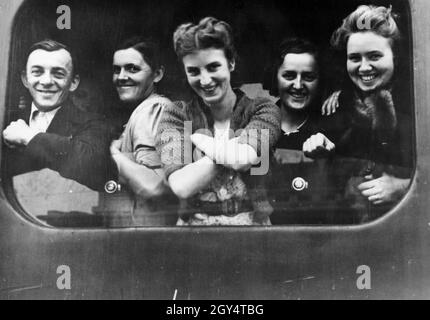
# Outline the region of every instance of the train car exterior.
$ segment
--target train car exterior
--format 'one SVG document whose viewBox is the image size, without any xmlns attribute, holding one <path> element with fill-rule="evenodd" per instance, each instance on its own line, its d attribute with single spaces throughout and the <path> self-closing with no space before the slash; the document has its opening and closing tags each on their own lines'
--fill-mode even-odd
<svg viewBox="0 0 430 320">
<path fill-rule="evenodd" d="M 271 299 L 415 299 L 430 298 L 430 161 L 429 137 L 430 133 L 430 57 L 430 3 L 426 0 L 409 0 L 412 47 L 413 81 L 404 85 L 412 87 L 415 114 L 416 168 L 411 186 L 406 196 L 395 208 L 377 220 L 360 225 L 330 226 L 301 226 L 185 228 L 171 227 L 140 227 L 112 229 L 70 228 L 61 229 L 47 226 L 32 218 L 6 195 L 9 191 L 4 185 L 0 190 L 0 299 Z M 0 124 L 5 127 L 12 32 L 16 15 L 24 0 L 0 0 L 0 38 L 3 44 L 0 50 Z"/>
</svg>

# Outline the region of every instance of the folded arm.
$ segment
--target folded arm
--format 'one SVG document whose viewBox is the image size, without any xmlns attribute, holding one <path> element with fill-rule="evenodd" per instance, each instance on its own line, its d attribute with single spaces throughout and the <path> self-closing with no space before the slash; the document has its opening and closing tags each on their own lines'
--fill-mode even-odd
<svg viewBox="0 0 430 320">
<path fill-rule="evenodd" d="M 210 159 L 216 163 L 232 169 L 236 171 L 246 171 L 250 169 L 252 165 L 258 164 L 259 159 L 254 148 L 247 144 L 239 143 L 239 137 L 224 141 L 218 141 L 211 137 L 201 134 L 193 134 L 191 137 L 193 144 L 207 155 Z"/>
<path fill-rule="evenodd" d="M 168 190 L 164 180 L 164 174 L 159 164 L 157 168 L 152 168 L 136 162 L 132 153 L 127 154 L 122 152 L 119 150 L 120 140 L 116 140 L 112 142 L 110 150 L 112 157 L 117 166 L 119 175 L 119 182 L 128 185 L 133 192 L 137 195 L 146 198 L 156 197 L 161 195 Z M 150 154 L 155 153 L 155 156 L 158 157 L 154 149 Z"/>
<path fill-rule="evenodd" d="M 208 185 L 215 177 L 217 173 L 217 166 L 209 157 L 204 157 L 199 160 L 195 162 L 189 164 L 174 172 L 169 176 L 168 181 L 170 186 L 172 190 L 178 197 L 182 199 L 186 199 L 192 196 L 197 193 Z"/>
<path fill-rule="evenodd" d="M 108 127 L 107 123 L 101 119 L 88 121 L 77 127 L 68 137 L 53 133 L 38 133 L 29 141 L 20 158 L 27 163 L 33 162 L 42 168 L 49 168 L 56 171 L 61 175 L 66 178 L 72 179 L 93 189 L 98 190 L 103 190 L 105 184 L 108 180 L 115 179 L 117 175 L 114 165 L 110 158 L 109 149 L 112 134 Z"/>
</svg>

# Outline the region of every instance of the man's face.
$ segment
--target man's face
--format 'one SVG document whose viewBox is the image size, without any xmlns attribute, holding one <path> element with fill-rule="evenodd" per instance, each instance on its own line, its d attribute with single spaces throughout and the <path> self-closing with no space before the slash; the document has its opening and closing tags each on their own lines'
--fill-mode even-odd
<svg viewBox="0 0 430 320">
<path fill-rule="evenodd" d="M 24 85 L 29 91 L 37 108 L 41 111 L 46 112 L 54 109 L 60 106 L 68 97 L 70 92 L 75 91 L 79 84 L 79 76 L 73 76 L 73 70 L 72 59 L 70 53 L 64 49 L 51 52 L 40 49 L 37 49 L 30 54 L 28 58 L 25 73 L 22 74 L 22 80 Z"/>
</svg>

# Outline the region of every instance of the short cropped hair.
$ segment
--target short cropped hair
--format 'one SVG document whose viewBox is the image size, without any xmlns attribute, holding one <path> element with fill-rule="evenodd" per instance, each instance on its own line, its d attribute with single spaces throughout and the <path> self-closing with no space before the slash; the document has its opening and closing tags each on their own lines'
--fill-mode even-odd
<svg viewBox="0 0 430 320">
<path fill-rule="evenodd" d="M 373 32 L 378 35 L 383 37 L 389 39 L 394 53 L 399 49 L 398 46 L 401 39 L 401 35 L 396 22 L 398 15 L 392 12 L 392 8 L 387 8 L 383 6 L 361 5 L 344 19 L 342 25 L 333 33 L 330 41 L 333 48 L 340 50 L 346 50 L 347 43 L 351 34 L 361 32 Z"/>
<path fill-rule="evenodd" d="M 174 33 L 173 38 L 174 49 L 178 58 L 181 60 L 184 56 L 195 52 L 199 50 L 211 48 L 222 49 L 228 61 L 230 62 L 236 59 L 236 52 L 233 39 L 232 29 L 228 23 L 219 20 L 213 17 L 205 17 L 197 25 L 192 23 L 186 23 L 179 26 Z"/>
<path fill-rule="evenodd" d="M 161 51 L 158 43 L 148 38 L 145 38 L 141 36 L 134 36 L 127 39 L 120 44 L 116 51 L 120 50 L 124 50 L 132 48 L 139 52 L 142 56 L 145 61 L 151 68 L 153 72 L 160 69 L 163 65 Z"/>
<path fill-rule="evenodd" d="M 318 72 L 321 73 L 321 69 L 320 54 L 317 46 L 312 42 L 306 39 L 300 38 L 287 38 L 282 41 L 278 48 L 276 52 L 275 60 L 271 68 L 271 82 L 269 86 L 269 93 L 273 96 L 279 96 L 278 86 L 277 79 L 277 74 L 280 67 L 283 63 L 286 55 L 289 54 L 298 54 L 307 53 L 313 56 L 316 62 L 318 68 Z"/>
<path fill-rule="evenodd" d="M 67 46 L 66 45 L 51 39 L 47 39 L 43 40 L 33 44 L 29 49 L 27 53 L 27 59 L 25 63 L 27 63 L 28 58 L 32 52 L 36 51 L 37 50 L 42 50 L 46 51 L 51 52 L 57 51 L 63 49 L 67 51 L 70 54 L 72 62 L 72 75 L 74 76 L 78 74 L 78 63 L 73 51 Z"/>
</svg>

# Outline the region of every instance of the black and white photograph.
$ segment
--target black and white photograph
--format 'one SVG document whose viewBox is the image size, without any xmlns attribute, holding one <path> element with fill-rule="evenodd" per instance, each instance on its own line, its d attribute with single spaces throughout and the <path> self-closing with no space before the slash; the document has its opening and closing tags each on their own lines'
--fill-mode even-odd
<svg viewBox="0 0 430 320">
<path fill-rule="evenodd" d="M 430 300 L 430 107 L 430 0 L 0 0 L 0 109 L 1 138 L 0 161 L 0 300 L 164 300 L 164 305 L 157 311 L 161 319 L 228 317 L 260 318 L 274 311 L 264 304 L 267 300 Z"/>
</svg>

